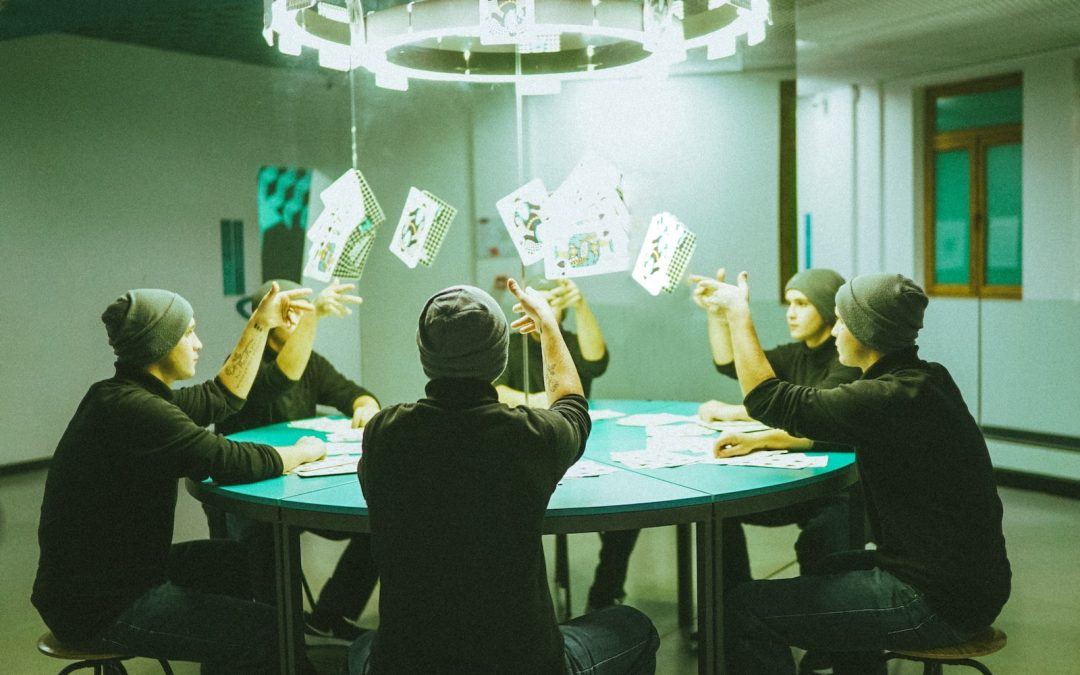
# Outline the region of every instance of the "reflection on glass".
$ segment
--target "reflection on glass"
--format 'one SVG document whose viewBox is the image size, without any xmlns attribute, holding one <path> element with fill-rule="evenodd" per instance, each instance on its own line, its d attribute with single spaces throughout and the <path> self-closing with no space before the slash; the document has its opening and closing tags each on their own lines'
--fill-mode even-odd
<svg viewBox="0 0 1080 675">
<path fill-rule="evenodd" d="M 990 146 L 986 152 L 986 198 L 987 216 L 986 283 L 992 285 L 1020 285 L 1022 280 L 1022 245 L 1021 143 Z"/>
<path fill-rule="evenodd" d="M 940 132 L 1008 124 L 1019 124 L 1022 120 L 1022 89 L 1018 86 L 1012 88 L 954 96 L 936 98 L 935 131 Z"/>
<path fill-rule="evenodd" d="M 969 284 L 969 154 L 966 149 L 937 152 L 935 159 L 935 240 L 934 244 L 935 282 L 939 284 Z"/>
</svg>

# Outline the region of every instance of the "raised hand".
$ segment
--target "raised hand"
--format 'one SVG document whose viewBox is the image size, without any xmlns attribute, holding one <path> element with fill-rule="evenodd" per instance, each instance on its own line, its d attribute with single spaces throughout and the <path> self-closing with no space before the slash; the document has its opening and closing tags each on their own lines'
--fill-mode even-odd
<svg viewBox="0 0 1080 675">
<path fill-rule="evenodd" d="M 707 288 L 700 283 L 710 279 L 703 275 L 690 275 L 687 282 L 692 285 L 691 296 L 696 305 L 703 309 L 708 310 L 711 308 L 704 302 L 704 296 L 707 292 Z M 715 281 L 724 283 L 726 274 L 725 268 L 719 268 L 715 276 Z"/>
<path fill-rule="evenodd" d="M 559 281 L 559 285 L 548 293 L 547 302 L 555 312 L 569 308 L 577 309 L 584 301 L 584 295 L 576 284 L 570 280 L 564 279 Z"/>
<path fill-rule="evenodd" d="M 276 281 L 252 315 L 269 328 L 282 326 L 289 327 L 298 323 L 303 313 L 315 310 L 315 306 L 305 298 L 309 297 L 312 289 L 302 288 L 286 291 L 281 291 Z"/>
<path fill-rule="evenodd" d="M 554 312 L 542 294 L 532 288 L 522 289 L 516 280 L 511 278 L 507 283 L 509 289 L 518 301 L 513 307 L 512 311 L 523 315 L 511 323 L 510 327 L 523 334 L 535 332 L 542 332 L 547 329 L 557 329 L 558 325 L 556 321 Z"/>
<path fill-rule="evenodd" d="M 347 294 L 356 288 L 355 284 L 347 283 L 341 283 L 335 278 L 331 283 L 319 292 L 314 301 L 317 319 L 331 315 L 339 317 L 349 316 L 353 312 L 347 305 L 357 305 L 363 302 L 362 297 Z"/>
<path fill-rule="evenodd" d="M 700 296 L 701 303 L 709 310 L 724 314 L 733 310 L 744 309 L 748 307 L 749 297 L 748 273 L 744 271 L 738 275 L 737 286 L 708 278 L 698 278 L 695 294 Z"/>
</svg>

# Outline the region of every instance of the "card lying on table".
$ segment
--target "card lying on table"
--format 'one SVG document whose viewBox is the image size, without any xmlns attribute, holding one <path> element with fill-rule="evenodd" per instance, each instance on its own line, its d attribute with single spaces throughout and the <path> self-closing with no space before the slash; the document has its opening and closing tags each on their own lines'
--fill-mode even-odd
<svg viewBox="0 0 1080 675">
<path fill-rule="evenodd" d="M 300 465 L 291 471 L 301 477 L 310 477 L 352 474 L 356 473 L 359 457 L 355 455 L 337 455 L 320 460 Z"/>
</svg>

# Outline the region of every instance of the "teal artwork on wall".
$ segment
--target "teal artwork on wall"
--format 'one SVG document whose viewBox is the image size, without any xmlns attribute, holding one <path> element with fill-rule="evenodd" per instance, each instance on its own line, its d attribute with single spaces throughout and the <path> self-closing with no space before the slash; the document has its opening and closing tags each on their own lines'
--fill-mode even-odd
<svg viewBox="0 0 1080 675">
<path fill-rule="evenodd" d="M 259 231 L 262 250 L 262 279 L 284 278 L 299 282 L 302 268 L 304 240 L 308 218 L 308 207 L 310 199 L 311 171 L 301 168 L 265 166 L 259 168 L 258 182 Z"/>
</svg>

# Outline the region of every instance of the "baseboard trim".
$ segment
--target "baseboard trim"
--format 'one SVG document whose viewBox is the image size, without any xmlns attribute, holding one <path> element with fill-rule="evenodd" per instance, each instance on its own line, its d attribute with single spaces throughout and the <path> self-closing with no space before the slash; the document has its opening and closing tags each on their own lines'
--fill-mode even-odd
<svg viewBox="0 0 1080 675">
<path fill-rule="evenodd" d="M 1058 477 L 1000 468 L 994 468 L 996 482 L 1000 486 L 1036 491 L 1048 494 L 1076 499 L 1080 499 L 1080 481 Z"/>
<path fill-rule="evenodd" d="M 20 462 L 4 465 L 0 465 L 0 476 L 7 476 L 47 469 L 51 463 L 51 458 L 40 459 Z"/>
<path fill-rule="evenodd" d="M 1030 431 L 1006 427 L 985 425 L 981 427 L 985 438 L 1028 445 L 1080 452 L 1080 438 L 1073 436 Z"/>
</svg>

